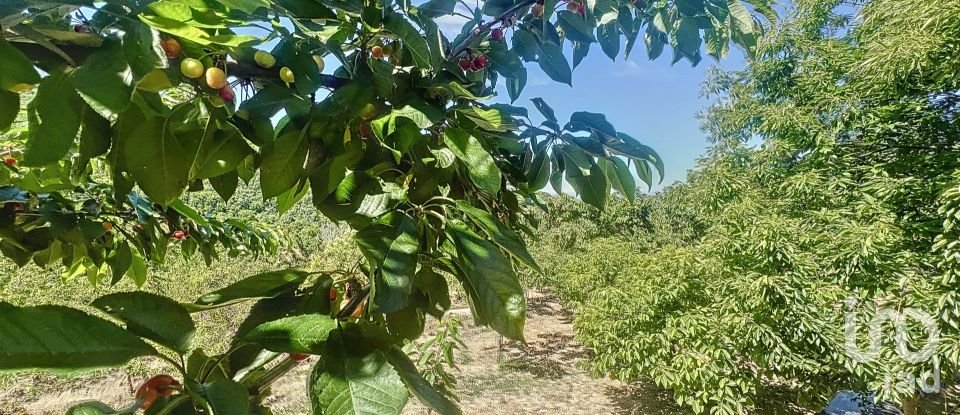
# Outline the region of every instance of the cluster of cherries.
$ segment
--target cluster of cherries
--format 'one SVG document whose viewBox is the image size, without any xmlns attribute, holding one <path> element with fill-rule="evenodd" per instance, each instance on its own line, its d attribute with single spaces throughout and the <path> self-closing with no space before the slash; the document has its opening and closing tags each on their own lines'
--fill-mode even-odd
<svg viewBox="0 0 960 415">
<path fill-rule="evenodd" d="M 485 55 L 479 55 L 472 58 L 468 56 L 460 59 L 458 63 L 461 69 L 468 72 L 479 71 L 486 67 L 488 60 Z"/>
</svg>

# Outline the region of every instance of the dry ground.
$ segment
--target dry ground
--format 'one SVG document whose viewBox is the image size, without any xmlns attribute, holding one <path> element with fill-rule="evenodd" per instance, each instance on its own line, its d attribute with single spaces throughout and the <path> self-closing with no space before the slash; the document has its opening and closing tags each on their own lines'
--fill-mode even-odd
<svg viewBox="0 0 960 415">
<path fill-rule="evenodd" d="M 462 336 L 469 349 L 459 355 L 458 390 L 462 408 L 466 414 L 638 414 L 651 415 L 688 413 L 674 405 L 670 394 L 644 384 L 626 384 L 606 379 L 593 379 L 583 370 L 589 353 L 574 341 L 572 335 L 572 316 L 551 296 L 535 291 L 529 294 L 528 317 L 525 334 L 528 345 L 507 341 L 500 343 L 500 337 L 489 329 L 472 327 L 469 316 L 462 317 L 465 323 Z M 67 380 L 46 375 L 20 376 L 0 387 L 0 415 L 60 415 L 73 403 L 84 400 L 97 399 L 118 407 L 130 401 L 131 387 L 142 379 L 113 371 L 106 371 L 79 379 Z M 277 415 L 306 414 L 305 379 L 308 373 L 308 364 L 275 384 L 273 397 L 268 401 Z M 407 415 L 429 414 L 428 410 L 412 399 L 403 413 Z"/>
</svg>

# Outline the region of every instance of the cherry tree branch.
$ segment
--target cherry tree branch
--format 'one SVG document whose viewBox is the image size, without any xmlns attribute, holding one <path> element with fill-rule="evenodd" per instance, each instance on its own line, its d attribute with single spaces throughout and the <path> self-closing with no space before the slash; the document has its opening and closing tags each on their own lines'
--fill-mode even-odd
<svg viewBox="0 0 960 415">
<path fill-rule="evenodd" d="M 42 45 L 30 42 L 11 42 L 14 46 L 35 62 L 40 68 L 48 71 L 52 68 L 63 66 L 67 64 L 62 57 Z M 228 62 L 226 70 L 232 76 L 247 80 L 280 80 L 278 67 L 267 69 L 251 63 Z M 58 46 L 80 66 L 93 54 L 100 48 L 92 46 L 65 44 Z M 333 89 L 339 88 L 349 83 L 349 79 L 337 77 L 332 75 L 320 74 L 320 83 L 322 87 Z"/>
<path fill-rule="evenodd" d="M 494 25 L 502 21 L 511 16 L 524 7 L 531 5 L 538 0 L 524 0 L 510 8 L 500 15 L 483 24 L 476 29 L 463 41 L 454 48 L 448 56 L 446 60 L 450 61 L 457 57 L 470 47 L 468 46 L 482 35 L 490 31 Z"/>
</svg>

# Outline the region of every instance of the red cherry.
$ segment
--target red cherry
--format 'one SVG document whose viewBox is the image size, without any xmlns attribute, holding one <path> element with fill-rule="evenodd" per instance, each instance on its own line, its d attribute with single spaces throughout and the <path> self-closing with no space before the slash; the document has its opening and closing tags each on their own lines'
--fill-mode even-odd
<svg viewBox="0 0 960 415">
<path fill-rule="evenodd" d="M 486 67 L 487 61 L 487 57 L 483 55 L 480 55 L 475 58 L 473 62 L 473 67 L 475 70 L 479 70 L 485 67 Z"/>
<path fill-rule="evenodd" d="M 332 288 L 331 289 L 329 295 L 330 300 L 333 301 L 338 297 L 338 293 L 336 289 Z"/>
<path fill-rule="evenodd" d="M 159 396 L 170 396 L 176 391 L 182 390 L 181 384 L 177 380 L 170 376 L 165 374 L 161 374 L 150 378 L 141 385 L 135 393 L 135 397 L 138 401 L 142 401 L 140 408 L 144 410 L 149 408 Z"/>
<path fill-rule="evenodd" d="M 472 61 L 468 58 L 464 58 L 460 59 L 459 64 L 460 68 L 464 70 L 464 71 L 468 71 L 471 70 L 472 65 Z"/>
<path fill-rule="evenodd" d="M 182 51 L 182 46 L 176 39 L 172 38 L 168 38 L 161 40 L 160 44 L 165 53 L 168 58 L 175 58 L 179 56 Z"/>
<path fill-rule="evenodd" d="M 580 15 L 584 15 L 585 13 L 585 8 L 583 4 L 584 3 L 581 3 L 578 8 L 577 11 Z"/>
<path fill-rule="evenodd" d="M 219 96 L 226 102 L 233 102 L 235 99 L 235 92 L 228 85 L 223 88 L 219 89 Z"/>
<path fill-rule="evenodd" d="M 187 238 L 188 237 L 188 233 L 186 231 L 182 230 L 176 230 L 178 231 L 174 231 L 171 235 L 174 239 L 178 240 L 182 240 Z"/>
<path fill-rule="evenodd" d="M 309 358 L 310 356 L 309 354 L 303 353 L 291 353 L 290 355 L 289 353 L 289 358 L 295 362 L 301 362 Z"/>
<path fill-rule="evenodd" d="M 492 30 L 491 34 L 491 38 L 495 41 L 500 41 L 504 39 L 504 33 L 502 28 L 496 28 Z"/>
<path fill-rule="evenodd" d="M 4 159 L 4 163 L 8 166 L 14 166 L 17 162 L 18 161 L 14 158 L 10 157 Z"/>
<path fill-rule="evenodd" d="M 74 32 L 78 33 L 82 33 L 86 32 L 86 28 L 82 25 L 75 25 L 73 28 Z"/>
</svg>

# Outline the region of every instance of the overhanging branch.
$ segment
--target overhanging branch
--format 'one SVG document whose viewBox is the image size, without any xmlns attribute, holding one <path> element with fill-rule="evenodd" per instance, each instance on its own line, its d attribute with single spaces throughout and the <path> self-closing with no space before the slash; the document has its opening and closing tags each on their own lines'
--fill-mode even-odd
<svg viewBox="0 0 960 415">
<path fill-rule="evenodd" d="M 37 66 L 48 72 L 54 68 L 61 67 L 68 64 L 63 58 L 44 46 L 30 42 L 11 42 L 14 46 L 35 62 Z M 265 69 L 254 64 L 228 62 L 226 70 L 232 76 L 247 80 L 269 80 L 276 81 L 280 80 L 278 68 Z M 98 47 L 69 44 L 58 44 L 57 46 L 79 65 L 83 64 L 91 55 L 98 51 Z M 349 83 L 349 79 L 337 77 L 332 75 L 320 74 L 320 86 L 331 89 L 337 89 Z"/>
</svg>

